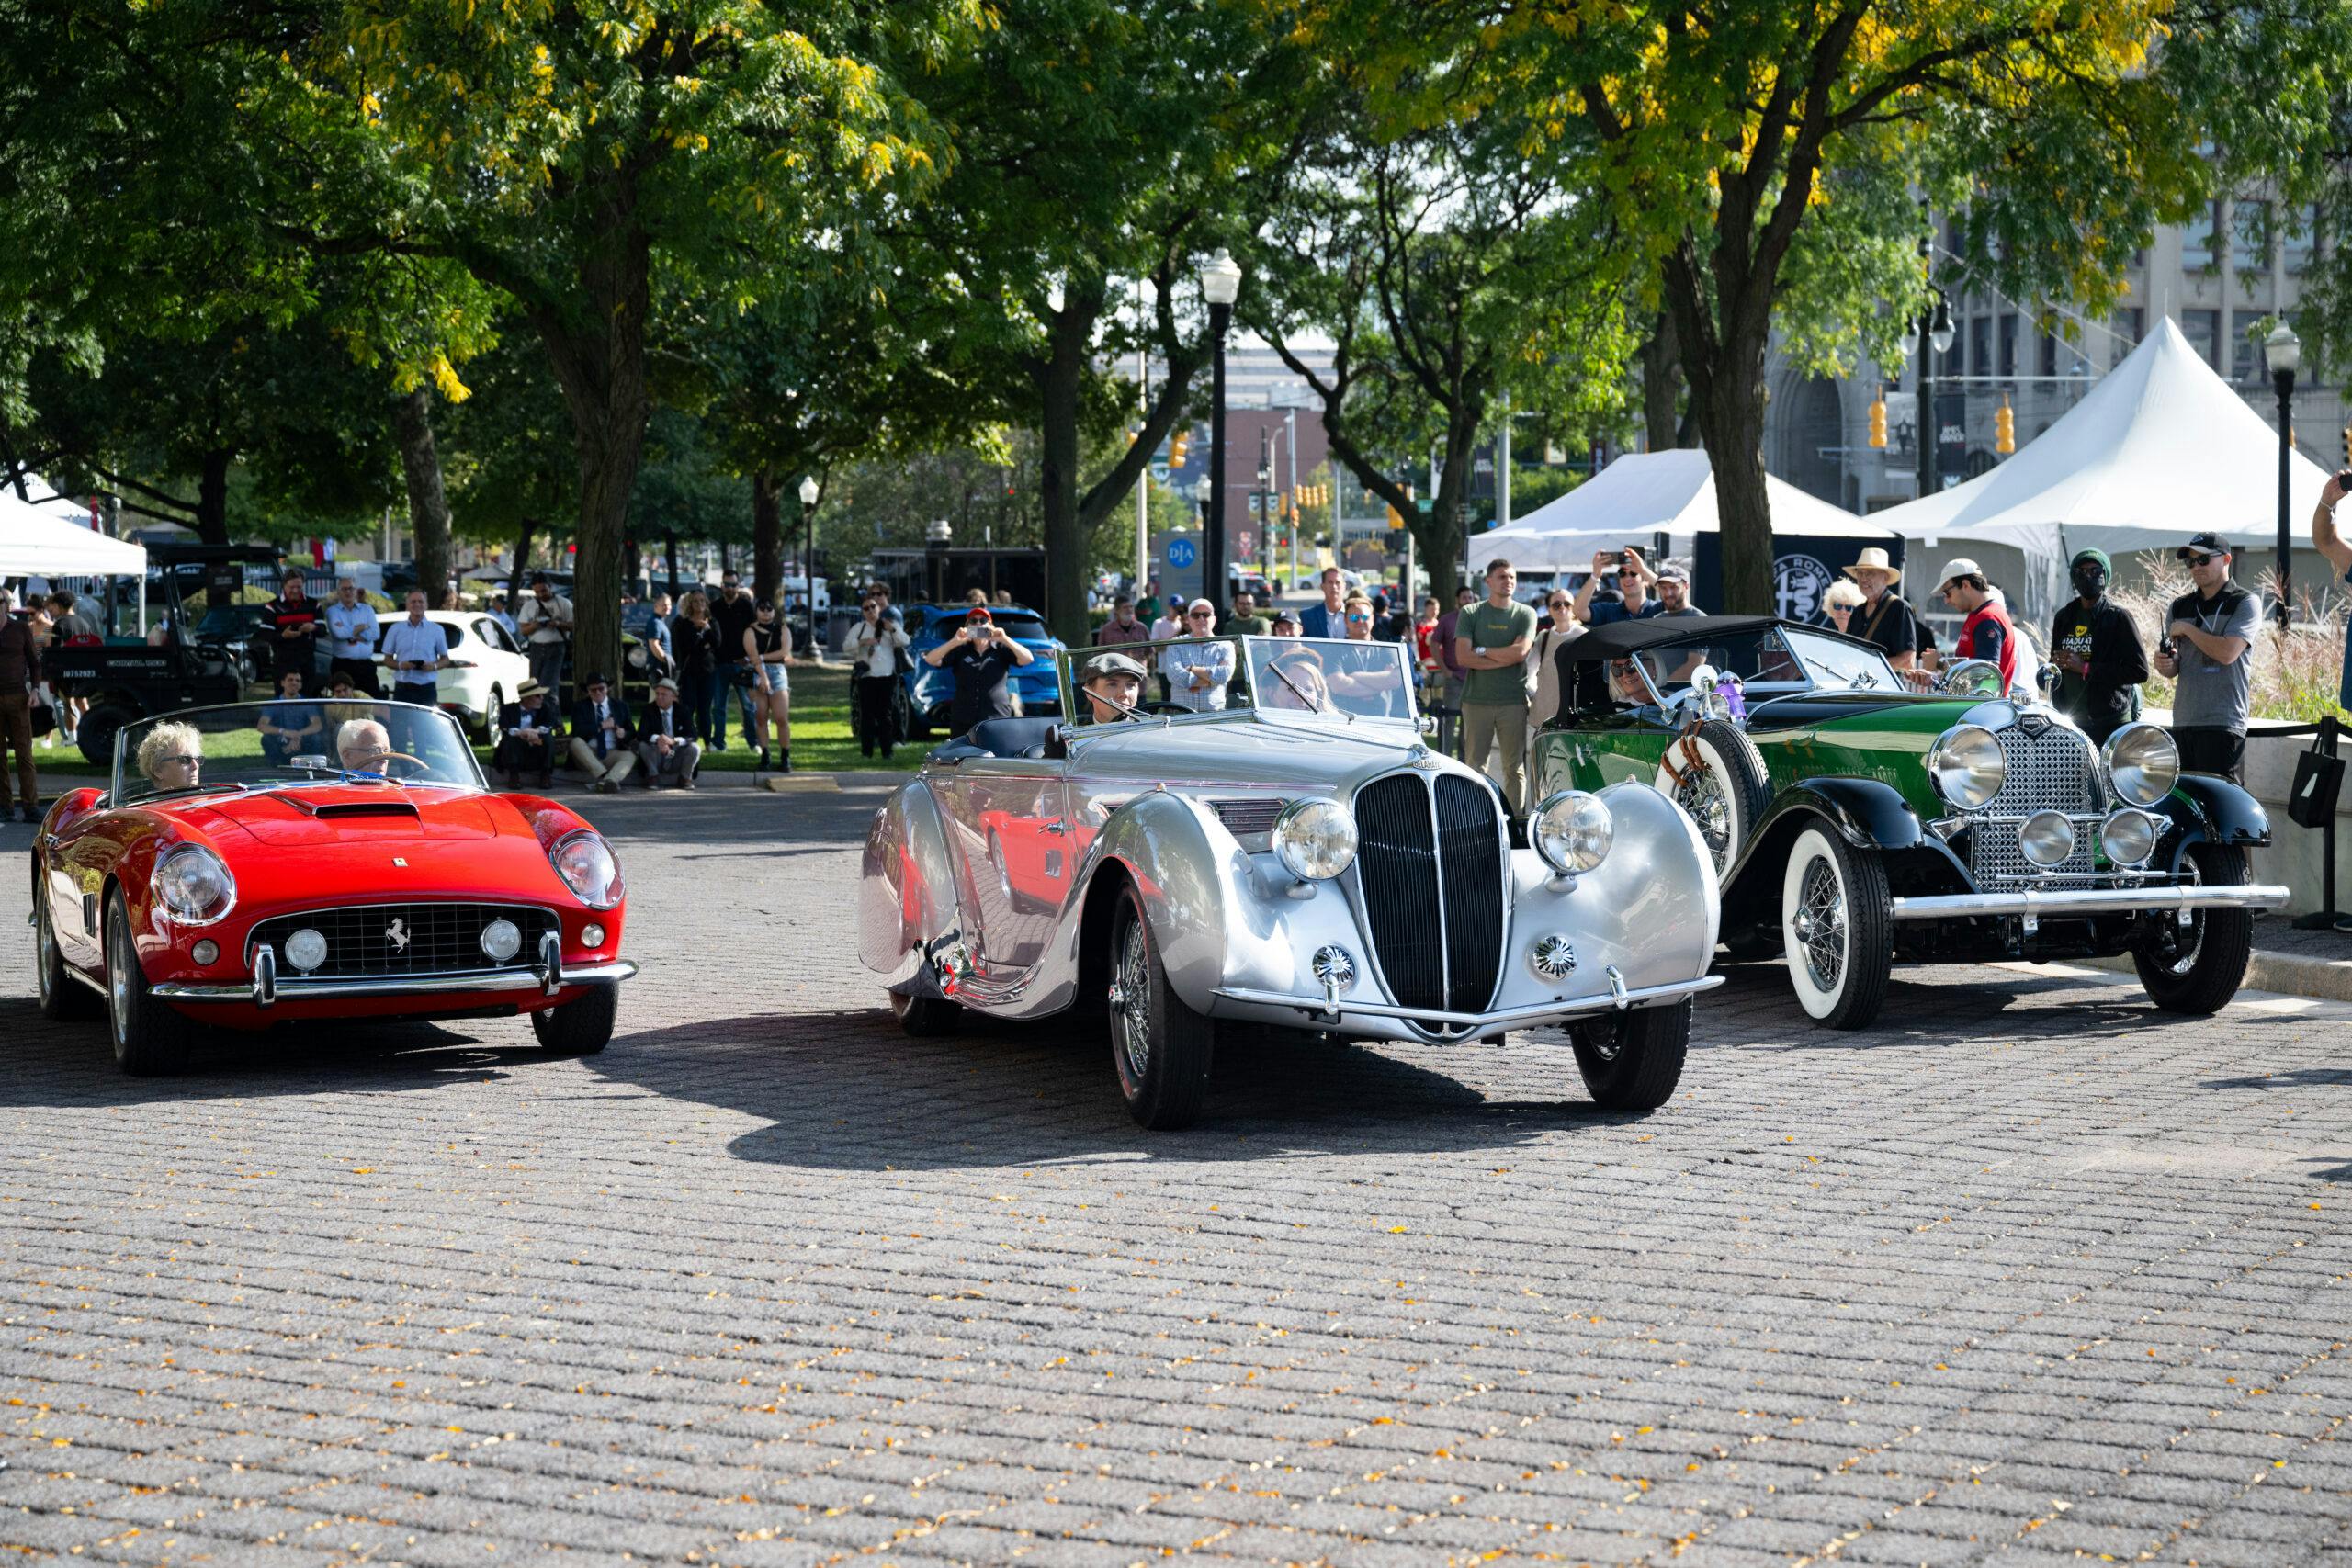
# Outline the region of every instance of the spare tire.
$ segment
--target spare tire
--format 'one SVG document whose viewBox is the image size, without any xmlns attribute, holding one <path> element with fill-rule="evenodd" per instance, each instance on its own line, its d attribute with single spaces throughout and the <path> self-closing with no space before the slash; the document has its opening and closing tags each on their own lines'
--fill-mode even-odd
<svg viewBox="0 0 2352 1568">
<path fill-rule="evenodd" d="M 1720 876 L 1736 861 L 1770 802 L 1770 787 L 1760 753 L 1744 731 L 1724 719 L 1707 719 L 1669 741 L 1655 786 L 1683 808 L 1697 825 Z"/>
</svg>

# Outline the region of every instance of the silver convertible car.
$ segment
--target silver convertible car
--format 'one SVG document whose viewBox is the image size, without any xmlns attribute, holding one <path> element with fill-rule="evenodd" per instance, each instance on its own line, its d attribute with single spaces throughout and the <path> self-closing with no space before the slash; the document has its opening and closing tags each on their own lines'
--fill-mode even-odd
<svg viewBox="0 0 2352 1568">
<path fill-rule="evenodd" d="M 1134 1118 L 1152 1129 L 1182 1126 L 1199 1116 L 1220 1036 L 1240 1048 L 1281 1041 L 1281 1031 L 1449 1045 L 1564 1023 L 1586 1086 L 1604 1107 L 1646 1111 L 1671 1097 L 1685 1059 L 1692 995 L 1720 982 L 1706 976 L 1718 936 L 1718 880 L 1709 852 L 1684 812 L 1645 784 L 1557 794 L 1539 805 L 1517 850 L 1504 801 L 1485 776 L 1426 748 L 1403 646 L 1382 643 L 1245 637 L 1200 639 L 1057 654 L 1064 718 L 991 718 L 940 749 L 877 812 L 865 846 L 860 950 L 909 1033 L 947 1032 L 967 1012 L 1024 1021 L 1068 1013 L 1105 1026 L 1118 1085 Z"/>
</svg>

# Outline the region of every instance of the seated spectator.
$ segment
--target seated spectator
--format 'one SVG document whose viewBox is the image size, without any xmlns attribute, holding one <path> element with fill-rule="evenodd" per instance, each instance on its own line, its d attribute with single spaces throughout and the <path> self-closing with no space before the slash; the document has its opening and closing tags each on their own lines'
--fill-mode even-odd
<svg viewBox="0 0 2352 1568">
<path fill-rule="evenodd" d="M 582 684 L 585 694 L 574 706 L 568 753 L 571 761 L 590 775 L 592 787 L 599 793 L 615 793 L 637 764 L 638 756 L 629 747 L 636 732 L 626 702 L 612 694 L 609 684 L 601 674 L 590 674 Z"/>
<path fill-rule="evenodd" d="M 520 787 L 527 772 L 542 790 L 551 784 L 557 752 L 561 742 L 556 716 L 547 703 L 547 689 L 537 682 L 526 679 L 518 690 L 518 700 L 503 707 L 498 722 L 500 738 L 492 761 L 493 773 L 503 774 L 510 787 Z"/>
<path fill-rule="evenodd" d="M 323 743 L 325 719 L 317 704 L 302 701 L 304 682 L 300 670 L 285 670 L 277 676 L 278 701 L 263 705 L 257 726 L 262 738 L 263 753 L 270 761 L 284 766 L 296 755 L 317 751 Z"/>
<path fill-rule="evenodd" d="M 651 790 L 662 778 L 673 779 L 676 788 L 692 790 L 703 750 L 691 733 L 691 717 L 679 704 L 680 688 L 677 682 L 664 677 L 652 687 L 650 709 L 644 715 L 644 727 L 634 748 L 642 771 L 639 774 L 642 787 Z"/>
</svg>

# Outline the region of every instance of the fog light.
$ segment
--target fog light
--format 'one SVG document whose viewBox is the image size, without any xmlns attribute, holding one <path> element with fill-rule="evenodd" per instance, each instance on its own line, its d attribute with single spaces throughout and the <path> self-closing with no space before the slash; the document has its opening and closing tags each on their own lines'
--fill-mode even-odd
<svg viewBox="0 0 2352 1568">
<path fill-rule="evenodd" d="M 520 950 L 521 935 L 519 928 L 511 921 L 502 918 L 490 922 L 481 931 L 480 942 L 481 950 L 493 963 L 503 963 L 513 958 Z"/>
<path fill-rule="evenodd" d="M 2059 865 L 2073 854 L 2075 845 L 2075 836 L 2073 823 L 2064 814 L 2055 810 L 2041 810 L 2028 817 L 2019 829 L 2019 844 L 2022 854 L 2033 865 L 2045 869 Z"/>
<path fill-rule="evenodd" d="M 2110 863 L 2121 867 L 2135 867 L 2146 862 L 2154 852 L 2158 835 L 2155 820 L 2147 813 L 2134 808 L 2124 808 L 2112 813 L 2102 825 L 2100 834 L 2102 849 Z"/>
<path fill-rule="evenodd" d="M 602 947 L 606 939 L 605 930 L 599 924 L 592 922 L 582 929 L 581 939 L 582 945 L 589 948 Z"/>
<path fill-rule="evenodd" d="M 1576 968 L 1577 960 L 1571 942 L 1564 934 L 1553 933 L 1539 939 L 1531 952 L 1529 961 L 1533 971 L 1543 978 L 1555 981 L 1564 978 Z"/>
<path fill-rule="evenodd" d="M 191 956 L 196 963 L 201 965 L 209 965 L 219 959 L 219 948 L 215 942 L 208 939 L 199 941 L 191 948 Z"/>
<path fill-rule="evenodd" d="M 1343 947 L 1333 944 L 1318 948 L 1312 956 L 1311 966 L 1315 978 L 1329 990 L 1335 988 L 1343 990 L 1351 986 L 1357 976 L 1357 966 L 1352 955 Z"/>
<path fill-rule="evenodd" d="M 298 969 L 307 972 L 315 969 L 324 962 L 328 954 L 328 943 L 322 933 L 311 928 L 302 928 L 290 934 L 285 942 L 285 954 L 288 963 Z"/>
</svg>

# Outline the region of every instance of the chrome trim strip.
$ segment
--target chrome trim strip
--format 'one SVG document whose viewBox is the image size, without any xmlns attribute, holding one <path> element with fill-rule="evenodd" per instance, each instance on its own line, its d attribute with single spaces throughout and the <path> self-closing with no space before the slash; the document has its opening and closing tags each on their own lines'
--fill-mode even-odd
<svg viewBox="0 0 2352 1568">
<path fill-rule="evenodd" d="M 1363 1002 L 1345 1001 L 1335 1014 L 1322 997 L 1295 995 L 1241 987 L 1219 988 L 1212 998 L 1241 1003 L 1294 1008 L 1326 1026 L 1345 1022 L 1350 1016 L 1374 1017 L 1469 1028 L 1522 1024 L 1676 999 L 1721 986 L 1725 977 L 1713 975 L 1667 985 L 1593 994 L 1485 1013 L 1464 1013 Z"/>
<path fill-rule="evenodd" d="M 2290 890 L 2277 885 L 2208 886 L 2185 884 L 2165 887 L 2127 887 L 2098 889 L 2023 890 L 1893 898 L 1892 918 L 1897 920 L 1919 920 L 1973 916 L 2023 915 L 2031 918 L 2064 917 L 2067 915 L 2222 908 L 2265 908 L 2286 903 Z"/>
<path fill-rule="evenodd" d="M 350 979 L 288 979 L 275 983 L 271 999 L 276 1002 L 412 995 L 481 993 L 546 990 L 546 977 L 537 968 L 529 969 Z M 261 1006 L 257 976 L 254 981 L 210 985 L 168 982 L 152 986 L 149 993 L 159 999 L 184 1002 L 252 1002 Z M 638 965 L 628 960 L 561 969 L 557 988 L 590 983 L 627 981 L 638 973 Z"/>
</svg>

